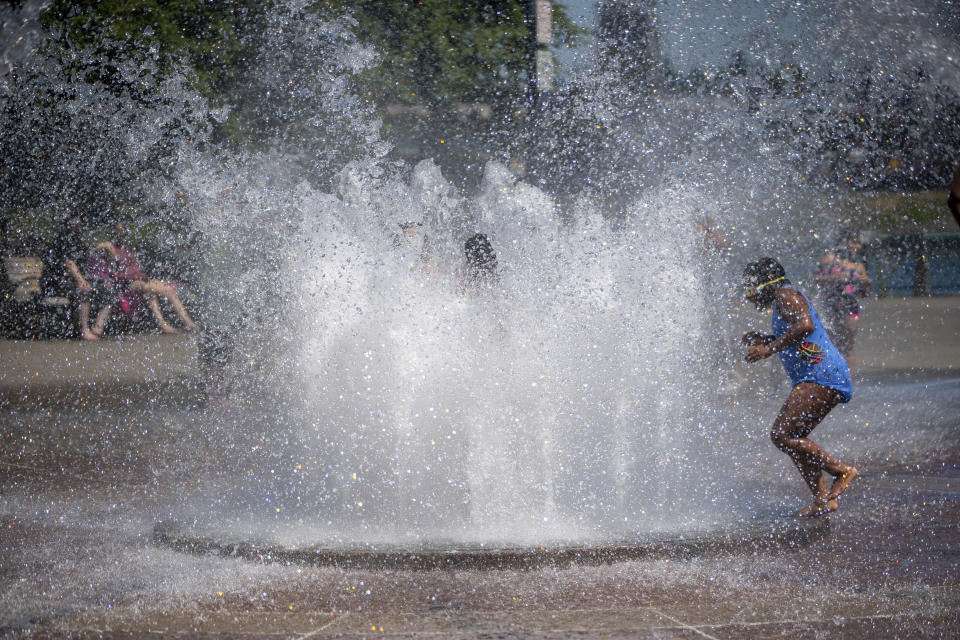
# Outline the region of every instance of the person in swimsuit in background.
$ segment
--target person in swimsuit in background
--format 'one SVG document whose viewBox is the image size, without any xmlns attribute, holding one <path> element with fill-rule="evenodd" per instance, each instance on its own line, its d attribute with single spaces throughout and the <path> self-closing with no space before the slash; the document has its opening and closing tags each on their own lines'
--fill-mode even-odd
<svg viewBox="0 0 960 640">
<path fill-rule="evenodd" d="M 432 259 L 432 250 L 429 237 L 423 229 L 423 224 L 418 222 L 405 222 L 400 224 L 400 233 L 394 236 L 393 247 L 401 252 L 401 257 L 410 263 L 412 270 L 427 274 L 434 274 L 437 270 L 437 266 Z"/>
<path fill-rule="evenodd" d="M 866 295 L 871 285 L 862 256 L 862 244 L 859 233 L 855 231 L 849 231 L 843 234 L 839 249 L 827 253 L 820 262 L 814 274 L 814 282 L 820 287 L 821 293 L 828 315 L 827 324 L 836 340 L 836 345 L 851 367 L 855 367 L 854 343 L 859 323 L 861 309 L 858 299 Z"/>
<path fill-rule="evenodd" d="M 814 497 L 813 503 L 802 509 L 797 515 L 813 516 L 838 510 L 837 499 L 848 487 L 857 474 L 857 469 L 830 455 L 808 437 L 811 433 L 837 404 L 849 402 L 852 397 L 852 387 L 850 373 L 844 358 L 830 340 L 808 298 L 792 286 L 779 262 L 771 258 L 762 258 L 747 265 L 743 273 L 746 299 L 760 310 L 772 309 L 772 335 L 750 332 L 743 335 L 743 344 L 749 347 L 745 359 L 749 362 L 757 362 L 778 353 L 793 386 L 774 423 L 771 433 L 772 442 L 793 461 Z M 829 488 L 823 475 L 824 471 L 834 478 Z"/>
</svg>

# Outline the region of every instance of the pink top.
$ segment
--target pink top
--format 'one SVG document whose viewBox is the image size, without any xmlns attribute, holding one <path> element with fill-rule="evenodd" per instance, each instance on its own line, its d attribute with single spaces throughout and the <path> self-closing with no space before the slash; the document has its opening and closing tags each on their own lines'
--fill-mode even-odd
<svg viewBox="0 0 960 640">
<path fill-rule="evenodd" d="M 141 280 L 148 280 L 147 276 L 143 273 L 136 257 L 132 252 L 123 247 L 115 246 L 116 252 L 114 277 L 118 280 L 128 281 Z"/>
</svg>

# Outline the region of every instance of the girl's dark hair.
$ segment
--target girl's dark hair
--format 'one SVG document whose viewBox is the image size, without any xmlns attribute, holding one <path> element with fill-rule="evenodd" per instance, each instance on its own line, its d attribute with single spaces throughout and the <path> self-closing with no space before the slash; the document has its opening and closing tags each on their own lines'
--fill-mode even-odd
<svg viewBox="0 0 960 640">
<path fill-rule="evenodd" d="M 756 301 L 758 305 L 765 307 L 773 302 L 780 287 L 786 284 L 790 284 L 789 280 L 785 278 L 785 271 L 782 265 L 776 260 L 765 256 L 747 265 L 743 272 L 744 284 L 752 286 L 763 285 L 779 279 L 775 286 L 765 286 L 756 293 Z"/>
<path fill-rule="evenodd" d="M 756 286 L 780 278 L 784 278 L 784 283 L 790 283 L 785 278 L 785 271 L 783 267 L 776 259 L 765 257 L 747 265 L 743 272 L 745 283 Z"/>
</svg>

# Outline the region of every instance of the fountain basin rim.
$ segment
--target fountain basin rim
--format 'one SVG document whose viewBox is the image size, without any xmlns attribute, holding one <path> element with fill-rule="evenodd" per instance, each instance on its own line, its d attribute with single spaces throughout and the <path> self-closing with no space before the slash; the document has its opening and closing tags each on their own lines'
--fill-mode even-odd
<svg viewBox="0 0 960 640">
<path fill-rule="evenodd" d="M 420 549 L 370 549 L 321 547 L 293 548 L 276 545 L 220 540 L 191 532 L 174 523 L 162 522 L 155 524 L 152 537 L 154 544 L 183 553 L 241 559 L 265 563 L 295 564 L 346 569 L 379 570 L 474 570 L 529 569 L 578 565 L 600 565 L 634 560 L 752 554 L 764 551 L 789 551 L 798 550 L 824 538 L 829 533 L 829 520 L 824 518 L 763 521 L 743 530 L 729 530 L 705 534 L 631 540 L 598 545 L 570 545 L 515 547 Z"/>
</svg>

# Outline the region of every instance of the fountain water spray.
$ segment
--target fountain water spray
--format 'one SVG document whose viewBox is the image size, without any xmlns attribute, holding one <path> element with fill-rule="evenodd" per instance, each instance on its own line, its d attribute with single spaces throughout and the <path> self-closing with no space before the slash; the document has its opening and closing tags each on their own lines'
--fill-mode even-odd
<svg viewBox="0 0 960 640">
<path fill-rule="evenodd" d="M 303 544 L 539 543 L 551 540 L 606 540 L 711 523 L 727 516 L 748 466 L 717 454 L 718 431 L 749 428 L 719 416 L 717 388 L 729 355 L 715 339 L 729 294 L 729 273 L 747 252 L 809 254 L 830 213 L 796 205 L 809 168 L 830 160 L 783 150 L 816 148 L 824 137 L 803 127 L 783 139 L 769 133 L 783 110 L 827 121 L 849 107 L 811 91 L 800 101 L 752 86 L 757 77 L 736 75 L 728 86 L 670 97 L 628 95 L 612 73 L 547 106 L 544 127 L 578 118 L 591 125 L 591 145 L 577 157 L 594 165 L 589 184 L 564 186 L 562 200 L 497 161 L 488 162 L 477 191 L 457 191 L 430 159 L 411 167 L 394 159 L 371 109 L 348 91 L 348 75 L 376 62 L 376 54 L 349 36 L 348 22 L 328 23 L 309 17 L 295 1 L 266 21 L 265 45 L 251 67 L 263 137 L 243 153 L 209 141 L 202 120 L 229 118 L 230 107 L 211 108 L 176 73 L 147 87 L 136 84 L 135 65 L 117 69 L 117 77 L 155 98 L 146 106 L 129 91 L 54 82 L 49 91 L 71 91 L 60 107 L 92 131 L 97 121 L 121 153 L 117 164 L 98 164 L 93 153 L 31 204 L 48 204 L 83 182 L 89 206 L 112 201 L 90 191 L 90 175 L 118 165 L 143 201 L 164 211 L 186 213 L 205 244 L 206 321 L 239 325 L 232 372 L 236 413 L 209 413 L 197 426 L 212 457 L 196 487 L 184 487 L 178 516 L 213 530 Z M 490 238 L 499 263 L 496 284 L 479 290 L 462 282 L 464 240 L 479 231 Z M 705 258 L 698 223 L 705 214 L 715 215 L 733 246 L 725 254 Z M 30 129 L 17 100 L 34 101 L 26 84 L 4 103 L 21 132 Z M 421 233 L 411 243 L 400 225 L 412 222 Z"/>
</svg>

